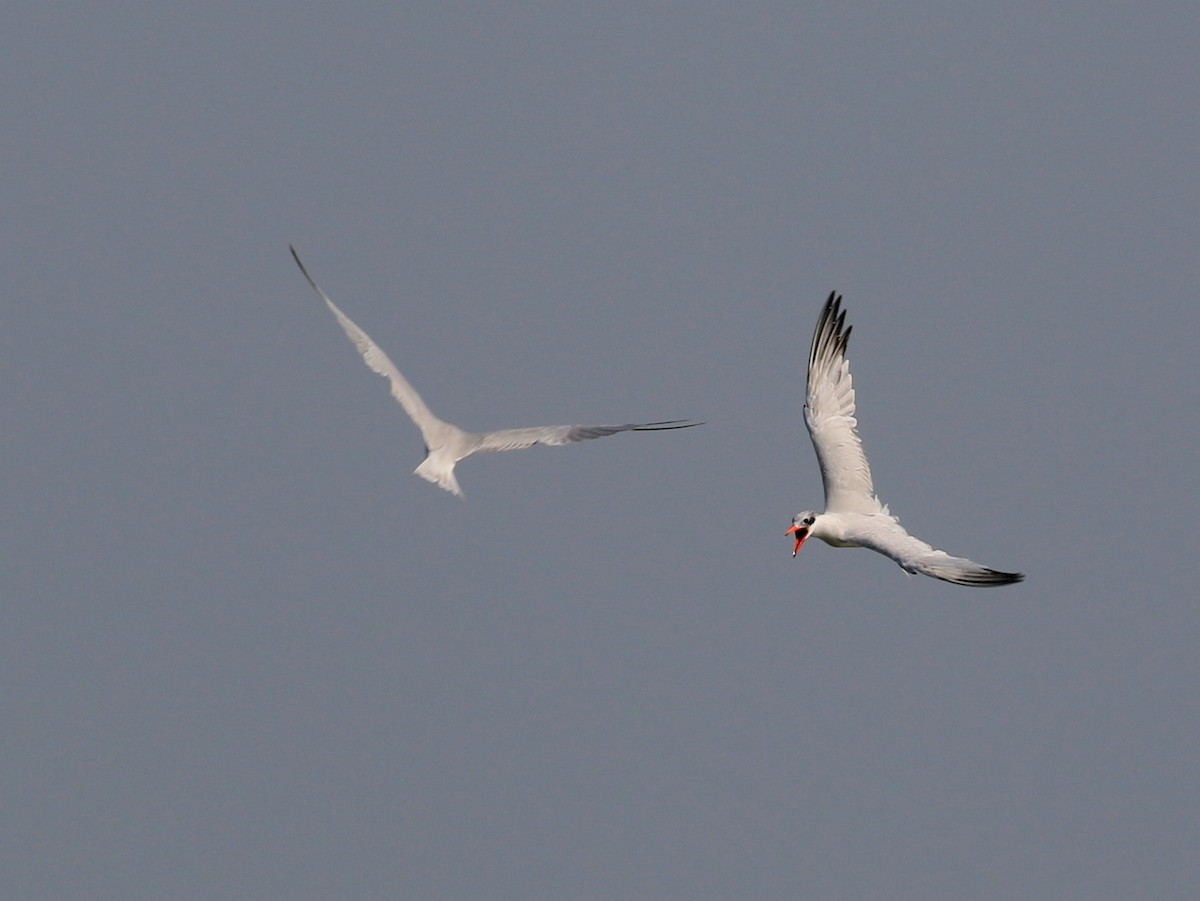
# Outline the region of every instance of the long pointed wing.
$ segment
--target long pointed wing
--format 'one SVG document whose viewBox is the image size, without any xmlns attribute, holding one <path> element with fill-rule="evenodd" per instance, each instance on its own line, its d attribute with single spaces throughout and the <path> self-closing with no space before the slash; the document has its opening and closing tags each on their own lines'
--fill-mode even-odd
<svg viewBox="0 0 1200 901">
<path fill-rule="evenodd" d="M 832 291 L 822 310 L 813 338 L 810 350 L 804 418 L 816 452 L 822 476 L 828 512 L 876 513 L 884 509 L 874 495 L 871 473 L 857 429 L 855 414 L 855 397 L 846 351 L 851 328 L 844 325 L 845 313 L 841 309 L 842 296 Z"/>
<path fill-rule="evenodd" d="M 438 427 L 448 425 L 438 418 L 431 412 L 415 389 L 411 386 L 384 352 L 362 329 L 340 310 L 313 279 L 304 266 L 294 248 L 289 245 L 292 254 L 303 275 L 333 313 L 348 337 L 358 350 L 369 368 L 389 381 L 392 396 L 397 400 L 421 431 L 427 446 L 434 446 L 438 443 L 437 438 Z"/>
<path fill-rule="evenodd" d="M 918 573 L 963 586 L 984 587 L 1012 584 L 1024 580 L 1024 574 L 999 571 L 980 565 L 969 559 L 950 555 L 911 535 L 893 517 L 874 517 L 876 525 L 859 538 L 862 545 L 891 558 L 909 573 Z"/>
<path fill-rule="evenodd" d="M 480 441 L 474 451 L 503 451 L 527 448 L 539 444 L 551 446 L 565 445 L 628 431 L 655 431 L 688 428 L 703 424 L 682 420 L 650 423 L 588 426 L 574 425 L 508 429 L 489 432 L 479 436 Z"/>
<path fill-rule="evenodd" d="M 968 559 L 952 556 L 943 551 L 934 550 L 930 554 L 914 563 L 915 571 L 938 579 L 960 585 L 972 587 L 991 587 L 1012 584 L 1023 581 L 1024 574 L 999 571 L 979 565 Z"/>
<path fill-rule="evenodd" d="M 953 557 L 945 551 L 938 551 L 929 543 L 909 534 L 894 518 L 889 517 L 888 527 L 873 529 L 862 545 L 893 559 L 908 572 L 917 572 L 959 585 L 970 585 L 975 588 L 985 588 L 991 585 L 1009 585 L 1026 578 L 1019 572 L 1003 572 L 977 563 L 964 557 Z"/>
</svg>

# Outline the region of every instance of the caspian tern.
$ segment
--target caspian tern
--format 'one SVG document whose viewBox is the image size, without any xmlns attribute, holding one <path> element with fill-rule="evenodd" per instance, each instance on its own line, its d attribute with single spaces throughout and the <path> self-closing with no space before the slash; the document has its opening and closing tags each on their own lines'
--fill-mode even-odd
<svg viewBox="0 0 1200 901">
<path fill-rule="evenodd" d="M 389 381 L 392 394 L 417 426 L 423 437 L 427 456 L 415 470 L 416 475 L 458 496 L 464 496 L 454 473 L 456 463 L 477 452 L 523 449 L 539 444 L 551 446 L 565 445 L 628 431 L 657 431 L 687 428 L 702 424 L 683 420 L 615 425 L 573 425 L 507 429 L 476 434 L 468 432 L 435 416 L 389 358 L 367 334 L 335 305 L 306 270 L 294 248 L 289 245 L 294 259 L 311 286 L 326 303 L 369 368 Z"/>
<path fill-rule="evenodd" d="M 794 535 L 793 558 L 808 538 L 815 537 L 834 547 L 865 547 L 891 558 L 910 574 L 919 573 L 959 585 L 980 587 L 1005 585 L 1022 581 L 1023 574 L 993 570 L 961 557 L 952 556 L 909 534 L 875 495 L 870 470 L 857 429 L 854 392 L 846 352 L 851 328 L 844 325 L 845 315 L 841 308 L 842 297 L 831 291 L 820 316 L 810 348 L 804 418 L 816 452 L 824 486 L 827 509 L 822 513 L 807 511 L 795 515 L 787 534 Z"/>
</svg>

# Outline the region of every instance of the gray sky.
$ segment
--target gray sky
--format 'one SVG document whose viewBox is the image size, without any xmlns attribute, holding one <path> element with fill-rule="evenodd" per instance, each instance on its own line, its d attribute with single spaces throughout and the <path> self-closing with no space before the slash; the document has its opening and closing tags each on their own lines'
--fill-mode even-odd
<svg viewBox="0 0 1200 901">
<path fill-rule="evenodd" d="M 0 665 L 4 884 L 19 898 L 1191 898 L 1199 893 L 1197 448 L 1199 15 L 1192 4 L 1060 5 L 550 4 L 95 5 L 24 2 L 8 9 L 0 36 L 4 103 L 4 561 Z M 795 511 L 821 505 L 820 479 L 801 417 L 805 353 L 821 302 L 833 287 L 846 294 L 861 427 L 881 496 L 921 538 L 1029 579 L 1017 587 L 977 592 L 907 575 L 881 556 L 811 544 L 793 561 L 784 531 Z M 421 439 L 294 268 L 289 241 L 332 297 L 389 352 L 437 412 L 469 428 L 697 417 L 704 428 L 470 459 L 459 468 L 466 504 L 413 477 Z"/>
</svg>

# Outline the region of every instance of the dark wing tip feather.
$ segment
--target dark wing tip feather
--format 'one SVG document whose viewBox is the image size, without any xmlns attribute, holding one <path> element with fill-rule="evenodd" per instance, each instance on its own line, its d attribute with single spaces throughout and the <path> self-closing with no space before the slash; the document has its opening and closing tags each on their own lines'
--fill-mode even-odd
<svg viewBox="0 0 1200 901">
<path fill-rule="evenodd" d="M 843 296 L 836 291 L 831 292 L 824 305 L 815 330 L 810 348 L 809 365 L 809 375 L 811 379 L 818 360 L 827 360 L 832 356 L 842 356 L 846 354 L 851 327 L 844 326 L 846 312 L 842 307 Z"/>
<path fill-rule="evenodd" d="M 1023 581 L 1025 577 L 1023 573 L 1017 573 L 998 571 L 988 568 L 982 568 L 977 572 L 965 573 L 953 579 L 947 580 L 962 585 L 976 587 L 989 587 L 1013 584 Z"/>
<path fill-rule="evenodd" d="M 1014 584 L 1023 581 L 1025 577 L 1023 573 L 1018 573 L 999 571 L 988 569 L 989 581 L 985 584 L 994 585 L 1001 585 Z"/>
<path fill-rule="evenodd" d="M 305 278 L 310 284 L 319 294 L 323 293 L 304 265 L 301 261 L 293 245 L 289 244 L 289 249 L 295 261 Z"/>
<path fill-rule="evenodd" d="M 694 422 L 686 420 L 675 420 L 671 421 L 652 422 L 633 426 L 631 430 L 638 431 L 647 431 L 668 430 L 689 428 L 705 424 L 704 422 Z"/>
</svg>

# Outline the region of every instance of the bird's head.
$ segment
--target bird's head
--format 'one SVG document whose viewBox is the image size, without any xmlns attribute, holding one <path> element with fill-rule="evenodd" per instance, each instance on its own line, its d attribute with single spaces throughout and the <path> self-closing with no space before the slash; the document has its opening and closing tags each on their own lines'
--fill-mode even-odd
<svg viewBox="0 0 1200 901">
<path fill-rule="evenodd" d="M 794 515 L 791 526 L 785 534 L 794 535 L 793 558 L 797 554 L 801 547 L 810 535 L 816 519 L 816 514 L 810 511 L 805 511 Z"/>
</svg>

